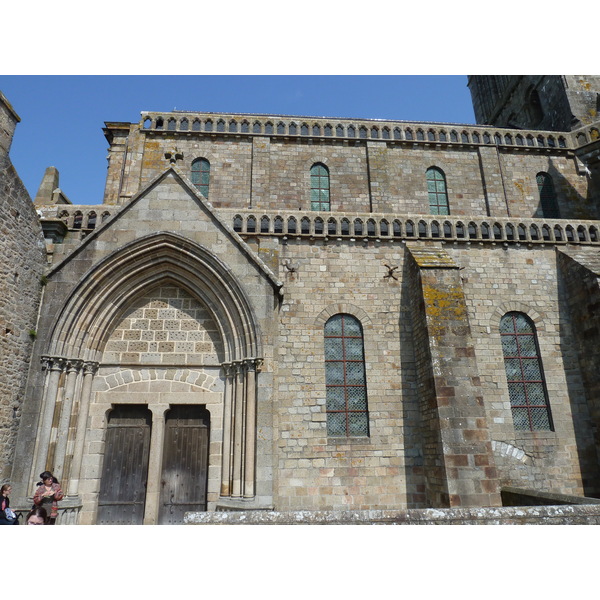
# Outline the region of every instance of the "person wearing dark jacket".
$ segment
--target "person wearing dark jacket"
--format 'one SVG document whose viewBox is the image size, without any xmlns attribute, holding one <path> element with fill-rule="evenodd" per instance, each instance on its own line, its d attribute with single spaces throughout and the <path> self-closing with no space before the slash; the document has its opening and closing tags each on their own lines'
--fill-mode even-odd
<svg viewBox="0 0 600 600">
<path fill-rule="evenodd" d="M 9 497 L 12 487 L 10 484 L 4 484 L 0 489 L 0 525 L 19 525 L 18 518 L 14 512 L 10 508 L 10 502 Z"/>
</svg>

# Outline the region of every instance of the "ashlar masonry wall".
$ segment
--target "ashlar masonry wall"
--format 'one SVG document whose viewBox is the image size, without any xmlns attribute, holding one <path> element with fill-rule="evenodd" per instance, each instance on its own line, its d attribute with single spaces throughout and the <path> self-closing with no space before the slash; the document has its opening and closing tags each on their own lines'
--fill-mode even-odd
<svg viewBox="0 0 600 600">
<path fill-rule="evenodd" d="M 167 154 L 185 174 L 191 175 L 192 162 L 199 157 L 210 161 L 210 180 L 209 201 L 217 208 L 254 208 L 258 211 L 310 210 L 310 167 L 316 163 L 324 163 L 330 171 L 331 211 L 426 214 L 430 213 L 425 170 L 434 165 L 445 172 L 451 214 L 525 217 L 540 216 L 539 195 L 535 178 L 538 172 L 548 172 L 554 179 L 561 217 L 596 218 L 599 210 L 587 200 L 588 179 L 565 148 L 532 148 L 528 146 L 477 144 L 458 145 L 420 142 L 400 142 L 376 140 L 304 138 L 239 135 L 145 131 L 135 124 L 123 124 L 113 132 L 105 201 L 108 205 L 125 203 L 162 171 L 168 163 Z"/>
<path fill-rule="evenodd" d="M 289 258 L 298 271 L 286 275 L 284 299 L 280 311 L 274 378 L 277 397 L 274 430 L 277 460 L 274 471 L 277 510 L 357 509 L 372 506 L 387 507 L 413 505 L 423 501 L 422 455 L 416 430 L 419 417 L 415 394 L 414 361 L 411 350 L 411 324 L 407 308 L 402 304 L 403 286 L 401 279 L 389 276 L 385 263 L 403 268 L 404 254 L 400 247 L 342 243 L 326 245 L 291 242 L 281 248 L 281 261 Z M 327 436 L 325 404 L 324 325 L 331 316 L 338 313 L 350 314 L 360 321 L 363 329 L 370 428 L 370 437 L 334 438 Z M 407 469 L 410 473 L 410 485 L 407 484 Z"/>
<path fill-rule="evenodd" d="M 413 312 L 419 293 L 408 270 L 406 245 L 356 241 L 307 242 L 293 239 L 281 247 L 280 256 L 294 271 L 281 267 L 280 274 L 286 281 L 276 348 L 274 441 L 277 464 L 274 472 L 276 510 L 333 510 L 401 506 L 416 509 L 432 505 L 427 493 L 430 477 L 449 477 L 426 462 L 430 444 L 447 454 L 448 450 L 427 423 L 423 406 L 420 365 L 430 364 L 431 356 L 420 356 L 419 349 L 433 343 L 436 353 L 442 353 Z M 443 244 L 444 250 L 455 265 L 462 286 L 474 356 L 466 345 L 463 361 L 473 356 L 469 372 L 473 393 L 483 403 L 479 414 L 463 412 L 474 398 L 460 382 L 465 373 L 450 367 L 445 376 L 443 369 L 451 354 L 433 365 L 431 385 L 457 386 L 457 397 L 446 398 L 456 413 L 456 402 L 465 402 L 462 412 L 440 420 L 457 428 L 452 440 L 472 421 L 471 434 L 485 433 L 486 438 L 473 438 L 486 450 L 470 458 L 468 449 L 449 464 L 447 473 L 478 466 L 501 486 L 516 486 L 569 494 L 597 493 L 598 467 L 590 415 L 583 388 L 565 297 L 559 285 L 554 247 L 537 248 Z M 359 319 L 363 327 L 369 409 L 370 434 L 369 438 L 335 438 L 327 436 L 323 325 L 335 313 L 348 313 Z M 508 311 L 525 312 L 536 326 L 554 426 L 554 431 L 516 431 L 513 424 L 499 333 L 499 319 Z M 462 335 L 456 325 L 449 322 L 448 335 Z M 391 277 L 387 265 L 397 267 Z"/>
<path fill-rule="evenodd" d="M 594 444 L 589 409 L 586 401 L 567 301 L 560 283 L 555 249 L 551 247 L 533 249 L 522 246 L 495 246 L 482 248 L 457 246 L 448 250 L 460 266 L 474 337 L 489 427 L 501 484 L 564 493 L 594 495 L 599 492 L 600 474 Z M 516 431 L 513 425 L 499 330 L 500 318 L 509 311 L 523 312 L 535 325 L 554 427 L 554 431 Z"/>
</svg>

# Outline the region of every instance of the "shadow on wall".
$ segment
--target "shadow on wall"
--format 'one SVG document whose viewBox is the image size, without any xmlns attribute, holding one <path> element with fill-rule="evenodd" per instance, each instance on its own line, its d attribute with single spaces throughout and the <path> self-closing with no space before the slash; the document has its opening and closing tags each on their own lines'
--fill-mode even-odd
<svg viewBox="0 0 600 600">
<path fill-rule="evenodd" d="M 595 191 L 594 181 L 587 175 L 578 176 L 586 179 L 587 185 L 587 193 L 585 197 L 576 189 L 555 165 L 551 159 L 546 173 L 551 176 L 557 201 L 559 214 L 557 218 L 566 219 L 594 220 L 600 218 L 600 205 L 597 201 L 598 195 Z M 538 204 L 533 216 L 542 218 L 545 217 L 539 192 L 537 192 L 538 196 Z"/>
<path fill-rule="evenodd" d="M 403 267 L 399 322 L 400 363 L 397 380 L 401 389 L 401 395 L 398 399 L 402 406 L 404 453 L 404 463 L 407 499 L 407 508 L 427 508 L 424 458 L 423 445 L 423 425 L 419 400 L 414 339 L 413 321 L 411 315 L 411 301 L 409 288 L 411 277 L 408 268 L 408 260 L 405 259 Z"/>
<path fill-rule="evenodd" d="M 567 390 L 573 422 L 578 462 L 580 466 L 584 495 L 589 497 L 600 498 L 600 385 L 598 378 L 600 367 L 600 289 L 598 277 L 595 273 L 561 251 L 557 252 L 560 322 L 559 329 L 561 352 L 564 363 Z M 594 247 L 588 254 L 593 259 L 598 253 Z M 549 403 L 552 410 L 552 397 Z M 600 259 L 596 260 L 600 268 Z"/>
</svg>

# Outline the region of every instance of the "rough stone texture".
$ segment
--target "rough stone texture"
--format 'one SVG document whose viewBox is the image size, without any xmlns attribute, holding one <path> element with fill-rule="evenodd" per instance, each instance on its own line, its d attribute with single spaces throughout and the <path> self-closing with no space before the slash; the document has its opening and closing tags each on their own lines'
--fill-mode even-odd
<svg viewBox="0 0 600 600">
<path fill-rule="evenodd" d="M 600 505 L 527 507 L 469 508 L 435 509 L 414 509 L 402 511 L 369 510 L 365 511 L 313 511 L 279 512 L 273 511 L 237 512 L 187 513 L 184 522 L 189 525 L 474 525 L 589 525 L 600 524 Z"/>
<path fill-rule="evenodd" d="M 497 480 L 483 398 L 476 360 L 466 304 L 458 267 L 441 246 L 412 244 L 408 247 L 412 260 L 413 286 L 420 291 L 413 301 L 415 321 L 422 312 L 421 330 L 423 362 L 420 391 L 424 425 L 437 439 L 437 443 L 426 448 L 425 463 L 433 477 L 427 477 L 427 498 L 429 506 L 492 506 L 500 504 Z"/>
<path fill-rule="evenodd" d="M 16 438 L 21 419 L 27 374 L 32 350 L 37 332 L 37 314 L 42 288 L 41 277 L 46 263 L 45 248 L 41 227 L 29 195 L 14 168 L 7 153 L 18 118 L 0 94 L 0 214 L 0 254 L 2 258 L 0 276 L 0 358 L 2 365 L 0 372 L 0 480 L 4 483 L 10 476 L 15 453 Z"/>
</svg>

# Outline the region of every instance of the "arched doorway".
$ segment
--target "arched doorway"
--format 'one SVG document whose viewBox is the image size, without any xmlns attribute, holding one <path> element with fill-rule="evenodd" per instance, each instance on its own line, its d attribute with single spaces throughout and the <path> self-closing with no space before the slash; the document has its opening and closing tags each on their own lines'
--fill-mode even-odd
<svg viewBox="0 0 600 600">
<path fill-rule="evenodd" d="M 255 486 L 256 426 L 256 374 L 261 361 L 258 327 L 248 297 L 230 269 L 207 249 L 170 233 L 160 233 L 135 241 L 106 258 L 87 274 L 68 299 L 53 331 L 47 361 L 45 390 L 33 471 L 43 470 L 49 460 L 71 496 L 82 491 L 84 522 L 107 522 L 127 512 L 122 508 L 108 510 L 108 503 L 119 504 L 114 483 L 121 480 L 144 486 L 144 481 L 125 463 L 104 467 L 106 460 L 114 461 L 111 444 L 129 442 L 126 420 L 143 418 L 128 405 L 146 406 L 149 431 L 148 470 L 143 523 L 180 521 L 185 510 L 206 508 L 208 493 L 215 503 L 219 498 L 253 498 Z M 168 453 L 169 436 L 184 440 L 186 444 L 203 444 L 212 454 L 197 449 L 195 462 Z M 172 487 L 167 495 L 168 479 L 163 478 L 162 464 L 188 476 L 184 494 Z M 190 483 L 208 471 L 212 474 L 202 492 Z M 132 520 L 139 523 L 140 499 L 134 495 L 135 510 L 131 507 Z M 115 468 L 121 469 L 121 475 L 115 476 Z"/>
</svg>

